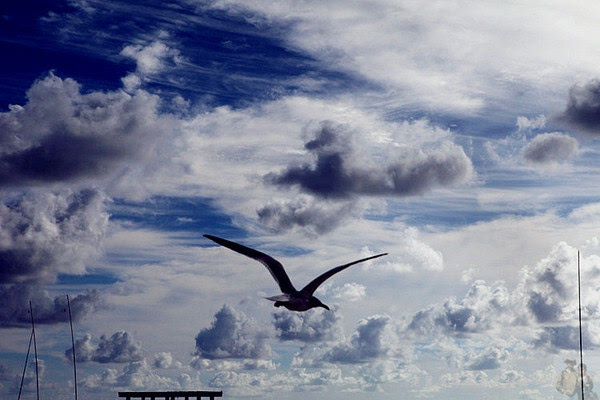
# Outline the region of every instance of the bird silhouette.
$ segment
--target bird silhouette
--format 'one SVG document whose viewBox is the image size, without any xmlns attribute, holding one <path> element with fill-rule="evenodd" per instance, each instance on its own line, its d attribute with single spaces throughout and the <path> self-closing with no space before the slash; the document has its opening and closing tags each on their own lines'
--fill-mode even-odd
<svg viewBox="0 0 600 400">
<path fill-rule="evenodd" d="M 220 245 L 258 261 L 265 265 L 281 289 L 282 294 L 265 298 L 274 302 L 274 306 L 278 307 L 282 306 L 293 311 L 305 311 L 315 307 L 322 307 L 328 310 L 331 309 L 319 300 L 313 294 L 318 287 L 329 278 L 335 274 L 355 264 L 383 256 L 389 253 L 384 253 L 354 261 L 331 269 L 316 278 L 299 291 L 295 289 L 282 264 L 277 260 L 266 254 L 231 241 L 211 235 L 205 234 L 204 236 Z"/>
</svg>

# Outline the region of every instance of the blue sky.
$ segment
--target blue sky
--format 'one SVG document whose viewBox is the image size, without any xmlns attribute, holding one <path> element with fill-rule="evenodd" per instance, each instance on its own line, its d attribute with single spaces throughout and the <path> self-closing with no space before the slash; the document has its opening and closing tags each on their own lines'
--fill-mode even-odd
<svg viewBox="0 0 600 400">
<path fill-rule="evenodd" d="M 599 221 L 600 107 L 598 5 L 584 2 L 350 1 L 207 1 L 134 2 L 74 0 L 2 6 L 0 30 L 0 178 L 0 395 L 16 397 L 29 337 L 29 300 L 36 315 L 43 397 L 71 399 L 73 385 L 68 355 L 70 342 L 65 295 L 72 298 L 81 395 L 88 399 L 114 398 L 119 390 L 223 390 L 226 398 L 319 399 L 397 398 L 412 399 L 560 399 L 554 385 L 566 358 L 576 358 L 576 254 L 582 252 L 585 357 L 592 379 L 600 381 L 600 360 L 594 348 L 600 343 L 600 250 L 596 232 Z M 328 268 L 384 251 L 389 256 L 353 267 L 329 280 L 315 294 L 332 309 L 295 313 L 275 308 L 262 297 L 277 294 L 277 287 L 263 266 L 201 237 L 208 232 L 270 253 L 284 264 L 294 282 L 301 286 Z M 36 389 L 31 375 L 27 376 L 26 394 Z"/>
</svg>

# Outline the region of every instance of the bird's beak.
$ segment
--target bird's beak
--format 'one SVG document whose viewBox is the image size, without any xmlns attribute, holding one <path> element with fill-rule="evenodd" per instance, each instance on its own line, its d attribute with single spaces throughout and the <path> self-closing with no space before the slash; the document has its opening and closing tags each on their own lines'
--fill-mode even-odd
<svg viewBox="0 0 600 400">
<path fill-rule="evenodd" d="M 319 305 L 327 310 L 331 310 L 330 309 L 327 305 L 323 304 Z"/>
</svg>

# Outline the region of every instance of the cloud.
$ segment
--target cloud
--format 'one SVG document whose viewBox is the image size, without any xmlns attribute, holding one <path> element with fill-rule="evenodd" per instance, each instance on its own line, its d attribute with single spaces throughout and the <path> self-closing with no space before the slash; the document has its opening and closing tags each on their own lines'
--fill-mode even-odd
<svg viewBox="0 0 600 400">
<path fill-rule="evenodd" d="M 287 341 L 295 340 L 306 343 L 321 342 L 321 341 L 334 340 L 341 336 L 340 316 L 339 318 L 336 312 L 320 312 L 292 313 L 283 311 L 278 313 L 273 313 L 273 323 L 277 332 L 277 335 L 280 340 Z"/>
<path fill-rule="evenodd" d="M 0 263 L 2 267 L 0 274 L 0 283 L 37 282 L 53 282 L 59 273 L 81 274 L 85 272 L 86 262 L 100 254 L 100 246 L 106 232 L 108 221 L 108 215 L 103 208 L 106 198 L 103 193 L 93 190 L 84 190 L 75 194 L 68 191 L 57 194 L 45 193 L 27 196 L 10 205 L 0 204 Z"/>
<path fill-rule="evenodd" d="M 524 279 L 515 294 L 525 302 L 527 308 L 536 321 L 543 323 L 556 323 L 568 321 L 574 316 L 577 292 L 577 281 L 576 270 L 577 250 L 563 242 L 554 246 L 548 256 L 539 262 L 532 268 L 524 268 Z M 590 266 L 595 269 L 595 266 Z"/>
<path fill-rule="evenodd" d="M 487 370 L 499 369 L 504 362 L 509 358 L 509 351 L 506 349 L 500 348 L 496 346 L 485 350 L 484 354 L 480 354 L 470 360 L 467 369 L 476 371 Z"/>
<path fill-rule="evenodd" d="M 135 59 L 137 72 L 143 75 L 160 72 L 165 66 L 165 59 L 169 58 L 176 62 L 180 61 L 179 56 L 180 52 L 178 50 L 170 48 L 162 42 L 158 41 L 154 41 L 146 46 L 140 45 L 129 45 L 123 48 L 120 54 L 123 56 Z"/>
<path fill-rule="evenodd" d="M 237 311 L 228 305 L 225 305 L 216 313 L 211 327 L 201 330 L 196 337 L 196 350 L 194 355 L 204 358 L 211 359 L 245 358 L 252 359 L 263 359 L 268 358 L 273 354 L 267 340 L 270 335 L 266 329 L 262 328 L 254 321 L 241 312 Z"/>
<path fill-rule="evenodd" d="M 331 289 L 331 293 L 334 299 L 343 299 L 344 302 L 355 302 L 365 298 L 366 294 L 366 287 L 361 284 L 354 282 L 349 282 L 351 283 L 346 283 L 342 286 Z"/>
<path fill-rule="evenodd" d="M 533 341 L 533 345 L 537 348 L 541 348 L 546 350 L 551 353 L 557 353 L 562 350 L 579 351 L 579 326 L 551 326 L 549 327 L 543 327 L 538 333 Z M 600 336 L 597 331 L 598 327 L 590 329 L 590 324 L 582 324 L 582 343 L 584 349 L 592 349 L 600 344 Z"/>
<path fill-rule="evenodd" d="M 525 160 L 533 164 L 544 165 L 562 163 L 577 153 L 578 145 L 578 141 L 574 138 L 570 136 L 556 132 L 552 133 L 546 133 L 537 135 L 530 143 L 528 143 L 524 150 L 523 156 Z"/>
<path fill-rule="evenodd" d="M 179 387 L 178 382 L 170 378 L 159 375 L 152 371 L 145 360 L 135 361 L 125 365 L 121 371 L 111 368 L 105 370 L 100 374 L 91 374 L 82 379 L 82 385 L 88 389 L 92 389 L 96 392 L 107 387 L 132 388 L 132 389 L 151 388 L 166 390 L 171 390 Z"/>
<path fill-rule="evenodd" d="M 161 41 L 156 40 L 151 43 L 146 45 L 137 44 L 125 46 L 119 55 L 133 59 L 136 63 L 136 72 L 129 74 L 121 80 L 126 88 L 129 92 L 136 90 L 141 85 L 142 81 L 147 80 L 150 75 L 160 73 L 170 66 L 180 64 L 182 60 L 180 54 L 179 50 L 175 49 L 169 47 Z"/>
<path fill-rule="evenodd" d="M 412 318 L 407 326 L 407 330 L 423 335 L 430 335 L 436 332 L 459 335 L 485 331 L 499 323 L 508 322 L 514 317 L 511 312 L 511 297 L 505 286 L 499 283 L 492 287 L 483 281 L 479 280 L 474 282 L 463 299 L 458 301 L 454 298 L 447 299 L 443 304 L 431 306 L 416 313 Z"/>
<path fill-rule="evenodd" d="M 117 331 L 109 338 L 104 335 L 102 335 L 97 346 L 92 345 L 92 335 L 86 334 L 83 339 L 76 340 L 75 345 L 76 357 L 79 362 L 88 362 L 92 361 L 100 363 L 125 363 L 139 361 L 143 360 L 144 358 L 140 342 L 135 342 L 132 335 L 125 331 Z M 69 360 L 72 356 L 72 349 L 65 350 L 65 355 Z"/>
<path fill-rule="evenodd" d="M 54 324 L 68 321 L 66 296 L 51 297 L 41 286 L 32 285 L 16 284 L 0 286 L 0 327 L 29 326 L 31 322 L 31 317 L 29 313 L 29 301 L 32 302 L 35 324 Z M 72 317 L 76 322 L 93 312 L 106 308 L 105 302 L 97 290 L 89 290 L 84 293 L 70 298 Z"/>
<path fill-rule="evenodd" d="M 257 210 L 258 217 L 260 222 L 277 233 L 285 232 L 296 228 L 300 228 L 305 232 L 312 235 L 322 235 L 335 229 L 347 219 L 351 216 L 355 206 L 353 202 L 344 202 L 340 204 L 320 201 L 315 201 L 312 197 L 306 196 L 301 196 L 295 199 L 287 201 L 272 202 Z"/>
<path fill-rule="evenodd" d="M 79 181 L 85 178 L 105 177 L 119 168 L 128 167 L 124 162 L 134 158 L 140 160 L 152 146 L 158 136 L 157 117 L 158 98 L 140 90 L 132 96 L 122 91 L 81 93 L 81 86 L 72 79 L 62 79 L 50 73 L 46 78 L 36 81 L 27 93 L 28 103 L 24 106 L 11 106 L 10 111 L 0 114 L 0 130 L 4 131 L 0 144 L 0 186 L 37 186 L 65 182 Z"/>
<path fill-rule="evenodd" d="M 160 352 L 155 355 L 153 366 L 156 368 L 165 369 L 170 368 L 172 364 L 173 366 L 173 357 L 171 353 L 169 352 Z"/>
<path fill-rule="evenodd" d="M 296 186 L 306 193 L 328 199 L 345 199 L 360 195 L 373 196 L 408 196 L 419 195 L 435 188 L 451 186 L 463 183 L 470 179 L 473 173 L 473 166 L 461 147 L 448 143 L 433 149 L 412 149 L 412 151 L 398 151 L 395 161 L 387 162 L 382 165 L 368 167 L 360 165 L 364 160 L 360 159 L 352 148 L 347 131 L 330 123 L 322 123 L 314 139 L 305 143 L 305 149 L 315 157 L 315 163 L 290 166 L 281 173 L 270 173 L 265 176 L 265 181 L 276 186 Z"/>
<path fill-rule="evenodd" d="M 348 342 L 338 344 L 333 347 L 322 357 L 322 361 L 334 363 L 342 363 L 353 364 L 381 358 L 398 358 L 403 356 L 400 350 L 400 343 L 396 327 L 392 320 L 389 316 L 376 315 L 360 321 L 356 330 L 353 334 Z"/>
<path fill-rule="evenodd" d="M 566 109 L 555 118 L 559 121 L 565 123 L 570 126 L 579 131 L 591 134 L 596 134 L 600 133 L 600 80 L 593 80 L 583 86 L 579 85 L 572 86 L 569 93 Z"/>
</svg>

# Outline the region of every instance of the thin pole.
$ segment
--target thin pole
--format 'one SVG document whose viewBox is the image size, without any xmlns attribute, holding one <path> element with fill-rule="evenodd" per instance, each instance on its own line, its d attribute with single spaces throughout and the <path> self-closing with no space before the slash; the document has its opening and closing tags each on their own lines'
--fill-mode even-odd
<svg viewBox="0 0 600 400">
<path fill-rule="evenodd" d="M 77 400 L 78 396 L 77 389 L 77 379 L 76 362 L 75 347 L 74 336 L 72 318 L 70 303 L 69 295 L 66 295 L 68 307 L 68 310 L 70 325 L 72 344 L 72 352 L 73 364 L 74 382 L 74 386 L 75 400 Z"/>
<path fill-rule="evenodd" d="M 33 313 L 32 306 L 32 302 L 30 301 L 29 303 L 30 307 L 30 311 L 32 327 L 32 332 L 34 347 L 35 360 L 36 372 L 36 396 L 37 400 L 39 400 L 40 396 L 39 395 L 39 374 L 38 361 L 37 348 L 35 332 L 34 318 Z"/>
<path fill-rule="evenodd" d="M 28 346 L 25 363 L 22 375 L 22 377 L 19 390 L 18 399 L 19 400 L 21 397 L 22 390 L 24 382 L 24 379 L 27 367 L 28 361 L 28 359 L 30 352 L 33 336 L 33 331 L 32 329 L 31 333 Z"/>
<path fill-rule="evenodd" d="M 584 371 L 583 356 L 582 333 L 582 320 L 581 297 L 581 280 L 580 257 L 580 253 L 579 250 L 577 254 L 578 280 L 578 300 L 579 334 L 579 344 L 580 362 L 580 366 L 581 386 L 582 400 L 584 400 Z"/>
</svg>

